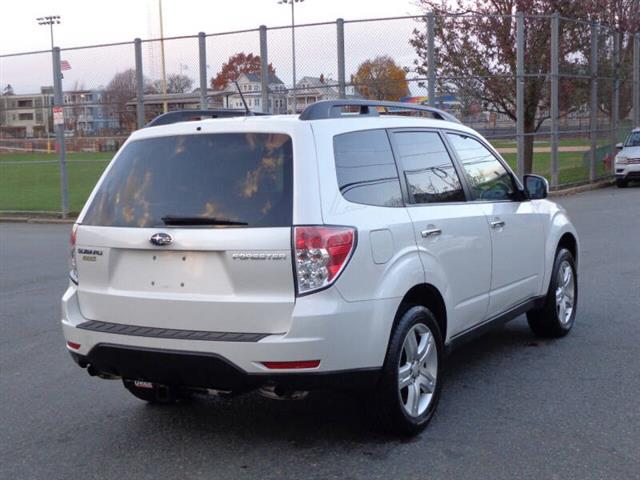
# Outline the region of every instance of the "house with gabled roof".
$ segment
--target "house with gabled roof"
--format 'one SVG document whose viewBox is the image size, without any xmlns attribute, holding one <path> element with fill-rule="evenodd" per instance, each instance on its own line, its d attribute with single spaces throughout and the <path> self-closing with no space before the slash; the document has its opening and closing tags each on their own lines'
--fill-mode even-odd
<svg viewBox="0 0 640 480">
<path fill-rule="evenodd" d="M 226 98 L 226 108 L 239 109 L 244 109 L 244 104 L 241 95 L 237 92 L 239 88 L 247 103 L 248 108 L 253 111 L 261 112 L 280 113 L 287 113 L 287 90 L 285 84 L 274 73 L 270 73 L 268 87 L 268 105 L 262 105 L 261 78 L 260 73 L 241 73 L 237 79 L 238 86 L 230 82 L 225 89 L 229 94 Z"/>
</svg>

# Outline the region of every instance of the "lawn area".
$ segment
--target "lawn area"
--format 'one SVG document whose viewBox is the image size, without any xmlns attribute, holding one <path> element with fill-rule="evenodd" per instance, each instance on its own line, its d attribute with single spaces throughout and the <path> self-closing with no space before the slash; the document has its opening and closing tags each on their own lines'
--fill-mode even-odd
<svg viewBox="0 0 640 480">
<path fill-rule="evenodd" d="M 0 158 L 0 211 L 48 211 L 57 212 L 61 211 L 59 166 L 57 162 L 58 158 L 53 154 L 26 154 L 10 155 L 2 154 Z M 78 153 L 69 155 L 67 166 L 69 193 L 69 204 L 71 212 L 79 212 L 99 177 L 113 155 L 112 153 Z M 39 163 L 48 160 L 54 163 Z"/>
<path fill-rule="evenodd" d="M 560 185 L 587 181 L 589 178 L 589 168 L 584 159 L 585 152 L 558 152 L 559 169 L 558 182 Z M 533 168 L 533 173 L 541 175 L 551 181 L 551 158 L 550 153 L 534 153 Z M 515 153 L 507 153 L 502 156 L 515 171 L 517 156 Z M 596 163 L 596 174 L 598 177 L 608 175 L 604 163 L 600 161 Z M 585 155 L 589 155 L 588 151 Z"/>
</svg>

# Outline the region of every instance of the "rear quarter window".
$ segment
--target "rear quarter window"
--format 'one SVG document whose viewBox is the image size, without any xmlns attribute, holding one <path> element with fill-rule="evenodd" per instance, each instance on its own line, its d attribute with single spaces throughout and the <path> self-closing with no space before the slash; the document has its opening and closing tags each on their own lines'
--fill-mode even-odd
<svg viewBox="0 0 640 480">
<path fill-rule="evenodd" d="M 273 133 L 225 133 L 170 136 L 137 140 L 128 144 L 119 155 L 98 190 L 82 222 L 88 225 L 122 227 L 158 227 L 167 225 L 165 218 L 219 219 L 229 225 L 252 227 L 267 227 L 290 226 L 292 221 L 292 142 L 288 135 Z"/>
<path fill-rule="evenodd" d="M 403 206 L 401 190 L 396 166 L 387 134 L 384 129 L 371 130 L 346 133 L 334 137 L 334 152 L 337 177 L 340 190 L 344 198 L 351 202 L 376 206 L 393 207 Z"/>
</svg>

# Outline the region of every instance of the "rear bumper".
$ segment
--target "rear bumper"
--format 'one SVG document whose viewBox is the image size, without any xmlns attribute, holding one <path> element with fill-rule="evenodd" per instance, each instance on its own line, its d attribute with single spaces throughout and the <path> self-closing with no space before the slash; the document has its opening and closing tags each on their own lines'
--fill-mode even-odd
<svg viewBox="0 0 640 480">
<path fill-rule="evenodd" d="M 83 317 L 78 304 L 76 287 L 72 283 L 62 298 L 62 328 L 66 340 L 78 348 L 68 348 L 73 357 L 83 366 L 92 365 L 97 372 L 128 378 L 152 381 L 165 384 L 226 389 L 231 385 L 248 388 L 266 383 L 300 382 L 320 387 L 339 386 L 344 382 L 367 383 L 384 362 L 390 332 L 395 313 L 401 299 L 385 299 L 362 302 L 346 302 L 334 288 L 298 299 L 294 308 L 290 331 L 282 334 L 269 334 L 234 332 L 217 332 L 214 324 L 209 332 L 197 332 L 185 330 L 168 331 L 151 327 L 133 330 L 128 327 L 132 320 L 122 319 L 122 324 L 111 330 L 98 322 Z M 320 366 L 311 369 L 269 370 L 261 362 L 286 362 L 320 360 Z"/>
<path fill-rule="evenodd" d="M 169 386 L 208 388 L 227 391 L 242 391 L 251 390 L 266 385 L 276 385 L 282 388 L 293 390 L 308 390 L 328 388 L 345 389 L 361 389 L 372 388 L 377 382 L 380 369 L 374 368 L 334 372 L 319 372 L 278 374 L 266 373 L 247 373 L 219 355 L 210 353 L 178 351 L 105 344 L 97 344 L 86 356 L 71 352 L 73 358 L 80 367 L 91 367 L 91 374 L 100 374 L 130 379 L 143 380 Z"/>
</svg>

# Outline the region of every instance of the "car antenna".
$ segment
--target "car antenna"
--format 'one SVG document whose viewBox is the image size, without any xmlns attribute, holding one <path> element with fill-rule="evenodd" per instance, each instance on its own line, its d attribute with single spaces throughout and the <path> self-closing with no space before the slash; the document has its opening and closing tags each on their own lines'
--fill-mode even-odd
<svg viewBox="0 0 640 480">
<path fill-rule="evenodd" d="M 253 116 L 254 112 L 250 110 L 248 106 L 244 96 L 238 84 L 237 80 L 234 80 L 234 83 L 237 89 L 245 108 L 246 114 L 248 116 Z"/>
</svg>

